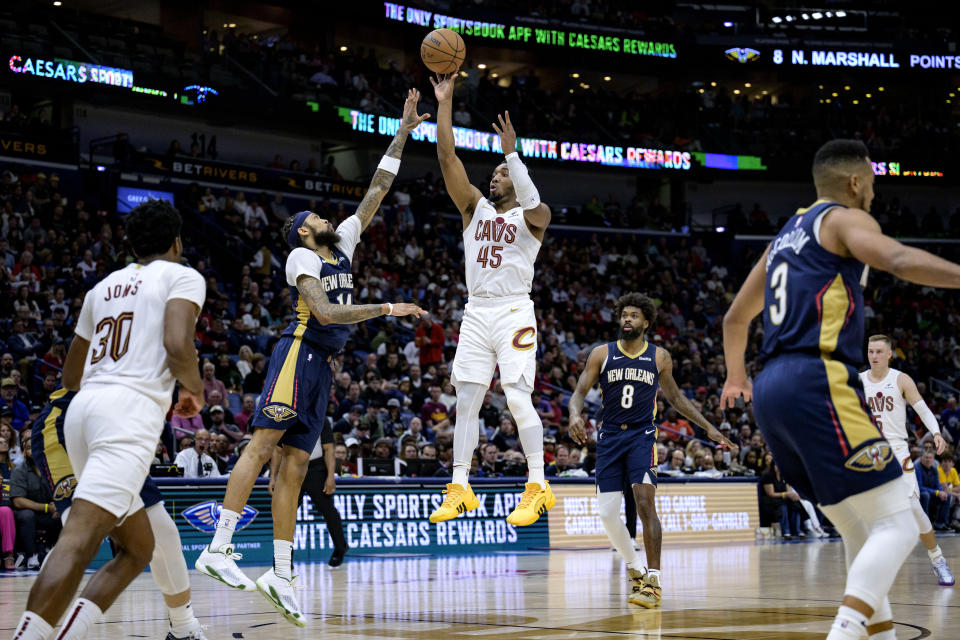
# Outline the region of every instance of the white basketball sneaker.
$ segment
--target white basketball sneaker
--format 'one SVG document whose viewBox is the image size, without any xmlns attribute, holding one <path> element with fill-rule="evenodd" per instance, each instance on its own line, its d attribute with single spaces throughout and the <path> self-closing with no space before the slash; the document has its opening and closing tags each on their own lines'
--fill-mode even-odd
<svg viewBox="0 0 960 640">
<path fill-rule="evenodd" d="M 242 554 L 234 552 L 231 543 L 221 546 L 216 552 L 207 547 L 200 555 L 195 564 L 196 570 L 232 588 L 248 592 L 252 592 L 257 590 L 256 584 L 236 566 L 236 560 L 242 559 Z"/>
<path fill-rule="evenodd" d="M 298 627 L 305 627 L 307 623 L 305 617 L 301 611 L 295 594 L 296 584 L 296 577 L 287 580 L 276 575 L 272 567 L 256 580 L 256 587 L 287 620 Z"/>
</svg>

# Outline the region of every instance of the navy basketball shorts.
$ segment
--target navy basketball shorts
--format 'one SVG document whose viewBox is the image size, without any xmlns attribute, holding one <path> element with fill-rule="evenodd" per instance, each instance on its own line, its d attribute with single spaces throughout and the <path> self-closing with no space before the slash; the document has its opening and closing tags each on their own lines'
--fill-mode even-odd
<svg viewBox="0 0 960 640">
<path fill-rule="evenodd" d="M 277 342 L 271 357 L 264 388 L 251 422 L 254 428 L 265 428 L 281 430 L 285 432 L 279 441 L 280 445 L 294 447 L 311 453 L 322 431 L 332 380 L 332 371 L 330 365 L 330 354 L 324 350 L 317 349 L 298 337 L 284 336 Z"/>
<path fill-rule="evenodd" d="M 63 427 L 66 412 L 75 392 L 61 394 L 55 405 L 47 404 L 35 423 L 31 436 L 31 448 L 34 461 L 53 493 L 53 501 L 58 512 L 62 514 L 71 507 L 73 494 L 77 481 L 66 450 Z M 162 495 L 155 481 L 148 475 L 140 492 L 145 509 L 163 501 Z"/>
<path fill-rule="evenodd" d="M 596 481 L 600 492 L 622 492 L 624 485 L 624 479 L 628 480 L 630 485 L 644 483 L 645 477 L 648 484 L 657 485 L 657 430 L 654 425 L 630 426 L 624 430 L 620 424 L 608 426 L 602 426 L 598 434 L 596 457 Z"/>
<path fill-rule="evenodd" d="M 822 505 L 831 505 L 895 479 L 903 474 L 890 446 L 874 423 L 865 400 L 863 388 L 855 368 L 839 361 L 803 354 L 791 354 L 777 357 L 767 363 L 756 378 L 753 390 L 754 416 L 784 479 L 801 495 Z"/>
</svg>

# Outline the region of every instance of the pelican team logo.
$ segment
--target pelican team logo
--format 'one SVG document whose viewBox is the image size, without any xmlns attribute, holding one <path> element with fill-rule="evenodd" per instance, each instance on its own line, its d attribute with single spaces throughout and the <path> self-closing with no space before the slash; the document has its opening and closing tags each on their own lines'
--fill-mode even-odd
<svg viewBox="0 0 960 640">
<path fill-rule="evenodd" d="M 881 471 L 890 463 L 893 458 L 892 450 L 888 442 L 884 441 L 879 441 L 864 446 L 854 453 L 845 463 L 845 467 L 851 470 L 863 472 L 876 471 Z"/>
<path fill-rule="evenodd" d="M 262 410 L 263 414 L 275 421 L 280 422 L 294 418 L 298 415 L 296 411 L 286 406 L 277 404 L 272 404 L 265 406 Z"/>
<path fill-rule="evenodd" d="M 726 49 L 725 54 L 728 59 L 744 64 L 748 62 L 755 62 L 761 55 L 758 50 L 750 48 L 738 47 Z"/>
<path fill-rule="evenodd" d="M 222 506 L 214 500 L 209 500 L 191 506 L 183 510 L 181 514 L 186 521 L 196 529 L 202 532 L 211 533 L 215 532 L 217 523 Z M 235 531 L 239 531 L 251 524 L 259 512 L 250 506 L 245 506 L 235 527 Z"/>
<path fill-rule="evenodd" d="M 73 493 L 77 483 L 75 475 L 71 474 L 58 482 L 54 490 L 53 499 L 58 501 L 72 498 Z"/>
<path fill-rule="evenodd" d="M 532 349 L 536 346 L 536 331 L 535 327 L 526 327 L 516 331 L 513 336 L 512 345 L 514 349 L 524 351 Z M 532 342 L 524 342 L 528 339 L 532 339 Z"/>
</svg>

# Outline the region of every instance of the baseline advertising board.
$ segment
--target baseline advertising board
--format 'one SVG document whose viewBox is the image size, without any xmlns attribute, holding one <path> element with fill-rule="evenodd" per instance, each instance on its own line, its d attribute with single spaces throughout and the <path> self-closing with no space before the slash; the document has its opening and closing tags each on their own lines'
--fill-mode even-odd
<svg viewBox="0 0 960 640">
<path fill-rule="evenodd" d="M 660 480 L 654 503 L 661 521 L 664 543 L 706 543 L 744 541 L 752 541 L 759 522 L 756 482 L 721 481 L 673 482 Z M 609 547 L 609 542 L 599 516 L 596 489 L 593 484 L 552 484 L 558 503 L 549 513 L 550 548 L 564 548 Z M 638 520 L 637 529 L 639 538 L 642 526 Z"/>
<path fill-rule="evenodd" d="M 522 487 L 518 485 L 473 485 L 480 502 L 478 509 L 448 522 L 431 524 L 427 517 L 442 501 L 441 485 L 374 483 L 350 480 L 339 484 L 333 500 L 343 519 L 344 530 L 352 555 L 377 554 L 466 554 L 548 547 L 548 530 L 545 518 L 528 527 L 513 527 L 504 520 L 519 500 Z M 226 483 L 185 484 L 182 480 L 159 480 L 167 509 L 178 526 L 184 553 L 190 567 L 213 534 Z M 243 564 L 262 565 L 272 563 L 272 525 L 269 496 L 265 484 L 257 484 L 238 524 L 234 539 L 235 549 L 243 554 Z M 332 542 L 324 523 L 305 495 L 298 510 L 294 539 L 295 561 L 326 562 L 332 550 Z"/>
</svg>

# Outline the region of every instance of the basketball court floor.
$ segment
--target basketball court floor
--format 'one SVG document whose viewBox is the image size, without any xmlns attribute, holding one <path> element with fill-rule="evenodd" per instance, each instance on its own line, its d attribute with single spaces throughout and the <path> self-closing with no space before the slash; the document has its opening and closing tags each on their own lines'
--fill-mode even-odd
<svg viewBox="0 0 960 640">
<path fill-rule="evenodd" d="M 625 603 L 629 587 L 619 556 L 608 550 L 562 550 L 451 557 L 350 557 L 338 570 L 319 564 L 297 565 L 302 603 L 310 624 L 305 630 L 286 624 L 260 594 L 232 591 L 193 571 L 193 604 L 210 640 L 301 638 L 435 639 L 478 638 L 546 639 L 573 638 L 580 640 L 622 638 L 728 640 L 823 640 L 836 610 L 844 582 L 842 546 L 838 540 L 774 544 L 768 543 L 704 546 L 665 546 L 663 553 L 664 598 L 662 610 L 650 611 Z M 922 546 L 918 544 L 905 564 L 891 593 L 898 639 L 960 638 L 960 587 L 939 587 Z M 89 637 L 99 639 L 164 638 L 167 629 L 161 596 L 146 573 L 124 593 Z M 34 576 L 0 576 L 0 638 L 8 638 L 23 608 Z M 943 536 L 940 544 L 956 570 L 960 570 L 960 536 Z M 265 568 L 244 567 L 252 578 Z"/>
</svg>

